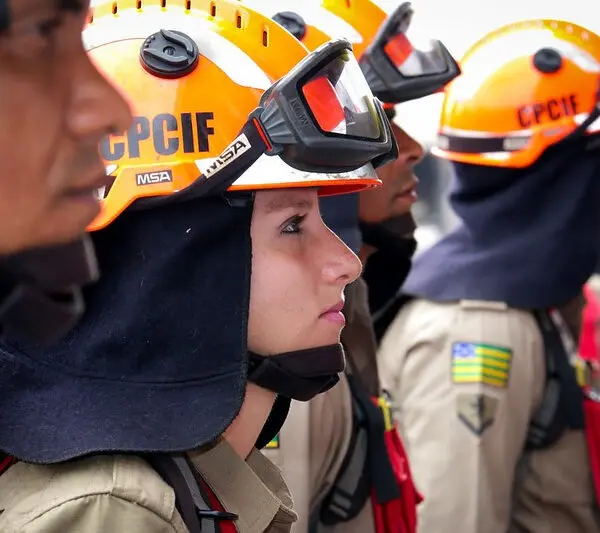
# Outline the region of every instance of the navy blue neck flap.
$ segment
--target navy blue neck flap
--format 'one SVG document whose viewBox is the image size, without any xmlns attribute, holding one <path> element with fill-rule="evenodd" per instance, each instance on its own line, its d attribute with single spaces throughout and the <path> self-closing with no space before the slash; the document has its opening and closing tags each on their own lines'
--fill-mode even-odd
<svg viewBox="0 0 600 533">
<path fill-rule="evenodd" d="M 253 205 L 231 207 L 221 198 L 209 198 L 126 212 L 107 228 L 92 235 L 97 252 L 101 273 L 100 281 L 84 291 L 88 309 L 80 322 L 64 339 L 50 349 L 14 337 L 0 346 L 0 449 L 29 462 L 55 462 L 97 452 L 174 452 L 192 449 L 214 440 L 231 422 L 241 406 L 245 390 L 248 308 L 249 304 L 251 252 L 250 225 Z"/>
<path fill-rule="evenodd" d="M 415 259 L 412 270 L 403 288 L 404 293 L 437 301 L 454 301 L 462 299 L 501 301 L 518 308 L 545 308 L 563 304 L 575 296 L 592 273 L 598 262 L 598 237 L 600 230 L 600 151 L 586 151 L 583 142 L 579 141 L 548 150 L 532 167 L 517 170 L 458 164 L 453 164 L 456 175 L 450 201 L 461 222 L 459 226 L 434 246 Z"/>
</svg>

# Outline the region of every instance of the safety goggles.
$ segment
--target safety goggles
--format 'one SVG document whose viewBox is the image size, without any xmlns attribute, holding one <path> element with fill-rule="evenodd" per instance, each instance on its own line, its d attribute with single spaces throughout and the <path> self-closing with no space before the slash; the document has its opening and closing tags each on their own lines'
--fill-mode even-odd
<svg viewBox="0 0 600 533">
<path fill-rule="evenodd" d="M 252 112 L 237 138 L 208 166 L 202 167 L 202 176 L 190 186 L 197 189 L 208 187 L 222 189 L 223 185 L 229 186 L 262 156 L 278 156 L 291 168 L 304 172 L 329 174 L 351 172 L 371 163 L 375 168 L 396 159 L 398 151 L 390 125 L 378 100 L 374 98 L 353 54 L 351 44 L 343 38 L 323 45 L 308 56 L 264 93 L 258 107 Z"/>
<path fill-rule="evenodd" d="M 181 191 L 174 190 L 172 181 L 165 177 L 165 189 L 156 188 L 156 195 L 169 194 L 183 194 L 197 196 L 223 192 L 229 187 L 262 156 L 278 156 L 291 168 L 302 172 L 327 174 L 350 173 L 366 166 L 381 166 L 398 158 L 398 149 L 389 122 L 379 101 L 374 97 L 352 52 L 352 45 L 343 38 L 325 44 L 310 54 L 285 76 L 272 85 L 262 96 L 258 107 L 251 113 L 239 134 L 222 153 L 208 164 L 198 161 L 195 170 L 191 165 L 188 172 L 201 172 Z M 112 173 L 115 177 L 114 188 L 136 180 L 119 179 L 119 174 Z M 140 169 L 123 167 L 118 173 L 133 172 L 139 174 Z"/>
<path fill-rule="evenodd" d="M 414 12 L 410 2 L 405 2 L 388 16 L 370 45 L 365 51 L 359 62 L 367 80 L 375 96 L 384 102 L 396 104 L 423 97 L 441 90 L 448 83 L 460 74 L 460 67 L 445 46 L 438 40 L 424 38 L 412 21 Z"/>
</svg>

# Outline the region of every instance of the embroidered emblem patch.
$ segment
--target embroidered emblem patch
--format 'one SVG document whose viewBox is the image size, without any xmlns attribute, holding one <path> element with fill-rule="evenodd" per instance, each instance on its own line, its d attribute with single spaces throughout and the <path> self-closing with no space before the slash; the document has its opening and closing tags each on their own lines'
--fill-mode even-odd
<svg viewBox="0 0 600 533">
<path fill-rule="evenodd" d="M 459 394 L 456 399 L 457 405 L 456 405 L 458 417 L 467 427 L 470 430 L 478 436 L 481 436 L 487 428 L 491 426 L 496 416 L 498 405 L 498 399 L 485 394 Z"/>
<path fill-rule="evenodd" d="M 452 376 L 453 382 L 461 384 L 468 383 L 483 383 L 494 387 L 507 388 L 512 358 L 512 349 L 493 345 L 458 342 L 452 345 Z"/>
<path fill-rule="evenodd" d="M 277 449 L 281 446 L 280 445 L 279 435 L 277 435 L 267 444 L 266 448 L 269 449 Z"/>
</svg>

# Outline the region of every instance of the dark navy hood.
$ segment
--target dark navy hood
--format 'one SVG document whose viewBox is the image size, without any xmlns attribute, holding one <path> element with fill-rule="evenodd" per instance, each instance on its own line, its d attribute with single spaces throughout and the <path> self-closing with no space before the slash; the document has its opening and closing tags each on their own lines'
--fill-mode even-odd
<svg viewBox="0 0 600 533">
<path fill-rule="evenodd" d="M 416 258 L 402 292 L 438 301 L 454 301 L 462 299 L 501 301 L 518 308 L 545 308 L 560 305 L 575 297 L 598 263 L 598 237 L 600 233 L 600 151 L 586 151 L 582 140 L 548 150 L 533 166 L 523 169 L 504 169 L 454 163 L 455 177 L 450 201 L 461 222 L 458 227 L 430 249 Z"/>
</svg>

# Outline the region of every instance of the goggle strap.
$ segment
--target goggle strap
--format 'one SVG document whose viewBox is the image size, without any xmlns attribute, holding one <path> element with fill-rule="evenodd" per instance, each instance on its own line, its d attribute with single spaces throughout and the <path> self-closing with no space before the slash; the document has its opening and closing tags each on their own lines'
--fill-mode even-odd
<svg viewBox="0 0 600 533">
<path fill-rule="evenodd" d="M 383 47 L 391 39 L 395 36 L 401 33 L 406 33 L 410 24 L 410 19 L 408 25 L 404 28 L 399 27 L 403 21 L 404 22 L 407 17 L 412 17 L 413 11 L 411 2 L 403 2 L 391 13 L 388 16 L 379 29 L 372 41 L 370 47 Z"/>
<path fill-rule="evenodd" d="M 182 200 L 222 194 L 269 149 L 268 141 L 259 126 L 254 120 L 249 120 L 238 135 L 213 162 L 192 184 L 174 195 L 178 200 Z"/>
<path fill-rule="evenodd" d="M 575 129 L 559 142 L 562 143 L 567 143 L 580 138 L 584 137 L 586 133 L 588 128 L 600 117 L 600 101 L 597 101 L 594 107 L 591 111 L 586 119 L 580 124 Z"/>
</svg>

